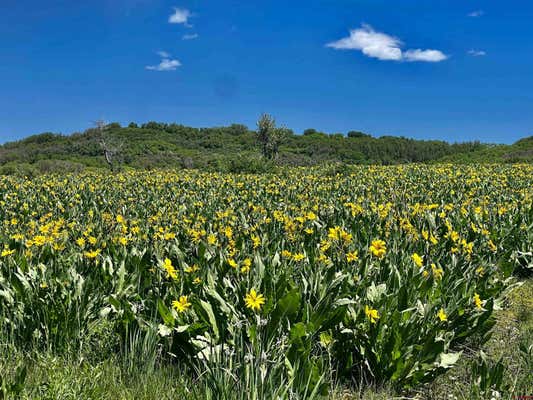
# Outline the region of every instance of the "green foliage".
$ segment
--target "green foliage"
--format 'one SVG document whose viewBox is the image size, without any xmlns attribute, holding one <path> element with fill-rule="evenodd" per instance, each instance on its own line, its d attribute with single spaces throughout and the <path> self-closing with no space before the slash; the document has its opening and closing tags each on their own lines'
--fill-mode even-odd
<svg viewBox="0 0 533 400">
<path fill-rule="evenodd" d="M 475 391 L 479 391 L 477 395 L 489 395 L 491 390 L 494 390 L 499 392 L 503 390 L 504 365 L 501 359 L 494 361 L 490 360 L 486 354 L 481 350 L 478 360 L 473 363 L 472 373 L 472 377 L 475 382 Z"/>
<path fill-rule="evenodd" d="M 228 399 L 243 400 L 248 393 L 259 393 L 258 398 L 288 398 L 286 380 L 283 376 L 281 350 L 275 347 L 268 350 L 272 363 L 266 363 L 266 374 L 261 374 L 262 357 L 252 357 L 250 352 L 226 354 L 218 363 L 214 361 L 195 372 L 181 365 L 161 363 L 152 371 L 135 368 L 131 370 L 124 368 L 124 362 L 111 351 L 103 351 L 103 356 L 94 359 L 94 354 L 102 352 L 101 345 L 75 357 L 60 357 L 50 352 L 23 353 L 6 346 L 0 347 L 0 373 L 4 399 L 81 399 L 108 400 L 123 399 L 162 400 L 179 398 L 189 400 L 214 399 L 216 390 Z M 460 359 L 457 366 L 428 386 L 417 387 L 413 392 L 396 392 L 387 387 L 369 385 L 359 382 L 357 386 L 339 387 L 333 385 L 331 395 L 325 398 L 333 400 L 386 400 L 394 398 L 411 398 L 417 396 L 422 399 L 438 399 L 452 397 L 462 400 L 480 400 L 493 397 L 507 400 L 532 391 L 531 377 L 533 349 L 531 329 L 532 308 L 528 306 L 533 299 L 533 281 L 529 280 L 511 292 L 508 305 L 498 313 L 498 326 L 490 341 L 481 345 L 486 356 L 482 359 L 477 347 L 468 346 L 469 350 Z M 500 393 L 490 389 L 482 393 L 479 387 L 481 377 L 472 373 L 484 360 L 488 367 L 485 371 L 489 373 L 492 368 L 504 363 L 502 384 Z M 525 309 L 528 314 L 527 319 L 499 318 L 508 314 L 521 315 Z M 249 355 L 241 361 L 250 367 L 236 370 L 237 358 Z M 100 338 L 101 343 L 107 341 L 110 334 L 103 334 Z M 510 331 L 522 331 L 521 337 L 516 338 Z M 27 377 L 21 379 L 25 368 Z M 15 390 L 15 385 L 23 390 Z M 331 368 L 328 373 L 335 374 Z"/>
<path fill-rule="evenodd" d="M 8 375 L 4 376 L 0 371 L 0 400 L 5 400 L 19 398 L 24 388 L 26 378 L 27 370 L 26 366 L 22 364 L 18 366 L 14 372 L 12 379 L 8 380 Z"/>
<path fill-rule="evenodd" d="M 276 123 L 273 117 L 267 114 L 262 114 L 257 123 L 257 137 L 262 149 L 262 153 L 265 158 L 271 160 L 277 157 L 280 145 L 290 133 L 287 129 L 276 127 Z"/>
<path fill-rule="evenodd" d="M 481 166 L 427 165 L 347 167 L 340 163 L 314 168 L 278 168 L 277 174 L 227 174 L 193 171 L 125 171 L 118 173 L 86 172 L 62 175 L 50 174 L 29 179 L 22 177 L 0 177 L 2 223 L 0 227 L 0 341 L 8 347 L 83 359 L 92 354 L 89 363 L 105 362 L 107 354 L 117 355 L 120 371 L 137 377 L 140 370 L 153 375 L 161 365 L 185 369 L 206 398 L 238 398 L 242 393 L 303 399 L 327 395 L 338 382 L 392 386 L 396 390 L 413 390 L 455 367 L 468 350 L 488 341 L 495 313 L 513 284 L 514 272 L 529 264 L 528 246 L 532 241 L 531 166 Z M 481 390 L 510 390 L 500 377 L 510 368 L 505 359 L 498 356 L 474 368 Z M 520 340 L 524 361 L 531 355 L 530 330 Z M 528 322 L 527 307 L 514 317 Z"/>
<path fill-rule="evenodd" d="M 116 163 L 123 166 L 144 169 L 167 168 L 193 168 L 226 172 L 268 172 L 273 169 L 259 167 L 256 161 L 261 153 L 268 159 L 276 158 L 277 165 L 305 166 L 329 163 L 356 164 L 394 164 L 414 162 L 454 162 L 461 163 L 484 162 L 531 162 L 533 158 L 533 139 L 525 138 L 512 145 L 486 145 L 478 142 L 451 144 L 441 141 L 424 141 L 391 136 L 376 138 L 358 131 L 349 131 L 346 138 L 339 134 L 330 135 L 311 129 L 305 130 L 303 135 L 294 135 L 289 129 L 275 128 L 274 121 L 263 118 L 263 127 L 255 133 L 243 125 L 234 124 L 227 127 L 193 128 L 181 125 L 151 122 L 140 125 L 132 123 L 125 128 L 114 122 L 105 127 L 105 136 L 113 148 L 120 148 L 116 155 Z M 105 168 L 106 164 L 99 138 L 100 132 L 93 128 L 67 136 L 45 133 L 0 146 L 0 174 L 30 176 L 47 172 L 64 171 L 76 172 L 84 168 Z"/>
<path fill-rule="evenodd" d="M 352 138 L 363 138 L 371 136 L 369 135 L 359 131 L 350 131 L 347 133 L 347 137 Z"/>
</svg>

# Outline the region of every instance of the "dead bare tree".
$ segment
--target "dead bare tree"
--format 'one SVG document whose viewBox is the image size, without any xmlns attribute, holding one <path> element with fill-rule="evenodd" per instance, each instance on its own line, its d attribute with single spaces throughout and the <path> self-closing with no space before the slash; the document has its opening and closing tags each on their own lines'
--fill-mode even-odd
<svg viewBox="0 0 533 400">
<path fill-rule="evenodd" d="M 103 120 L 98 120 L 94 122 L 97 133 L 97 139 L 102 150 L 106 162 L 112 171 L 114 171 L 116 167 L 116 157 L 119 153 L 121 148 L 121 144 L 112 138 L 107 134 L 107 130 L 108 124 Z"/>
</svg>

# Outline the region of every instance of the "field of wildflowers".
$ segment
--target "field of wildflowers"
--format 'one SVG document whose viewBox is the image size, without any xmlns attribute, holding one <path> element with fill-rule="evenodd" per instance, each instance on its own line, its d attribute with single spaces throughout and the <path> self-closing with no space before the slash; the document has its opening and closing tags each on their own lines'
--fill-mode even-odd
<svg viewBox="0 0 533 400">
<path fill-rule="evenodd" d="M 465 345 L 486 342 L 494 322 L 493 313 L 503 295 L 517 285 L 517 276 L 530 274 L 533 256 L 533 165 L 437 166 L 412 165 L 384 167 L 369 166 L 351 167 L 339 172 L 320 168 L 291 168 L 276 174 L 246 175 L 177 171 L 125 172 L 114 174 L 47 175 L 31 179 L 0 177 L 0 344 L 14 348 L 63 354 L 99 353 L 95 358 L 118 353 L 129 367 L 150 369 L 162 364 L 176 365 L 195 379 L 209 377 L 201 390 L 205 398 L 310 398 L 328 395 L 334 383 L 388 384 L 398 390 L 408 390 L 430 381 L 456 364 Z"/>
</svg>

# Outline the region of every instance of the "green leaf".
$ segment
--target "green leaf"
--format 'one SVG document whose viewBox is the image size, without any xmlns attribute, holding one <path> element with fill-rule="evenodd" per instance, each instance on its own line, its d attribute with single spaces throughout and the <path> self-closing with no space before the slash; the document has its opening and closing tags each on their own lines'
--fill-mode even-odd
<svg viewBox="0 0 533 400">
<path fill-rule="evenodd" d="M 159 336 L 164 337 L 168 336 L 172 333 L 172 329 L 168 327 L 169 326 L 163 324 L 159 324 L 158 327 L 158 332 Z"/>
<path fill-rule="evenodd" d="M 334 304 L 336 305 L 334 306 L 340 306 L 356 304 L 358 303 L 355 300 L 347 298 L 343 298 L 336 300 Z"/>
<path fill-rule="evenodd" d="M 380 284 L 377 287 L 373 281 L 369 287 L 368 287 L 366 295 L 369 301 L 372 302 L 377 302 L 386 292 L 386 284 Z"/>
<path fill-rule="evenodd" d="M 280 263 L 280 256 L 278 252 L 276 252 L 273 257 L 272 260 L 272 267 L 275 267 L 279 265 Z"/>
<path fill-rule="evenodd" d="M 462 350 L 461 352 L 451 353 L 441 353 L 439 357 L 439 364 L 438 362 L 439 367 L 445 368 L 449 368 L 453 366 L 459 359 L 462 353 Z"/>
<path fill-rule="evenodd" d="M 163 302 L 160 298 L 157 301 L 157 306 L 159 313 L 163 320 L 165 324 L 165 325 L 172 326 L 174 325 L 174 318 L 172 314 L 165 304 Z"/>
<path fill-rule="evenodd" d="M 271 325 L 273 329 L 277 329 L 278 323 L 283 319 L 293 320 L 295 316 L 296 316 L 300 309 L 301 296 L 300 292 L 296 287 L 287 292 L 277 303 L 274 309 L 271 314 Z"/>
<path fill-rule="evenodd" d="M 220 335 L 218 326 L 214 311 L 210 303 L 207 302 L 203 300 L 200 300 L 200 302 L 201 306 L 206 313 L 211 327 L 213 330 L 214 336 L 217 341 L 220 336 Z"/>
</svg>

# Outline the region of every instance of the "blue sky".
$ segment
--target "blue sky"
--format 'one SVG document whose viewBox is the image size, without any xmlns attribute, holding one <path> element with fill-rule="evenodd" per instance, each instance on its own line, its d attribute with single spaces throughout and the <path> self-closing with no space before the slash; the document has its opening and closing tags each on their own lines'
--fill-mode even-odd
<svg viewBox="0 0 533 400">
<path fill-rule="evenodd" d="M 121 123 L 155 121 L 175 122 L 198 127 L 243 123 L 252 128 L 261 112 L 273 113 L 279 123 L 300 132 L 309 127 L 329 132 L 366 131 L 376 136 L 392 135 L 453 141 L 475 140 L 508 143 L 533 133 L 533 1 L 420 0 L 240 1 L 179 0 L 0 0 L 0 143 L 45 131 L 68 133 L 84 130 L 98 118 Z"/>
</svg>

